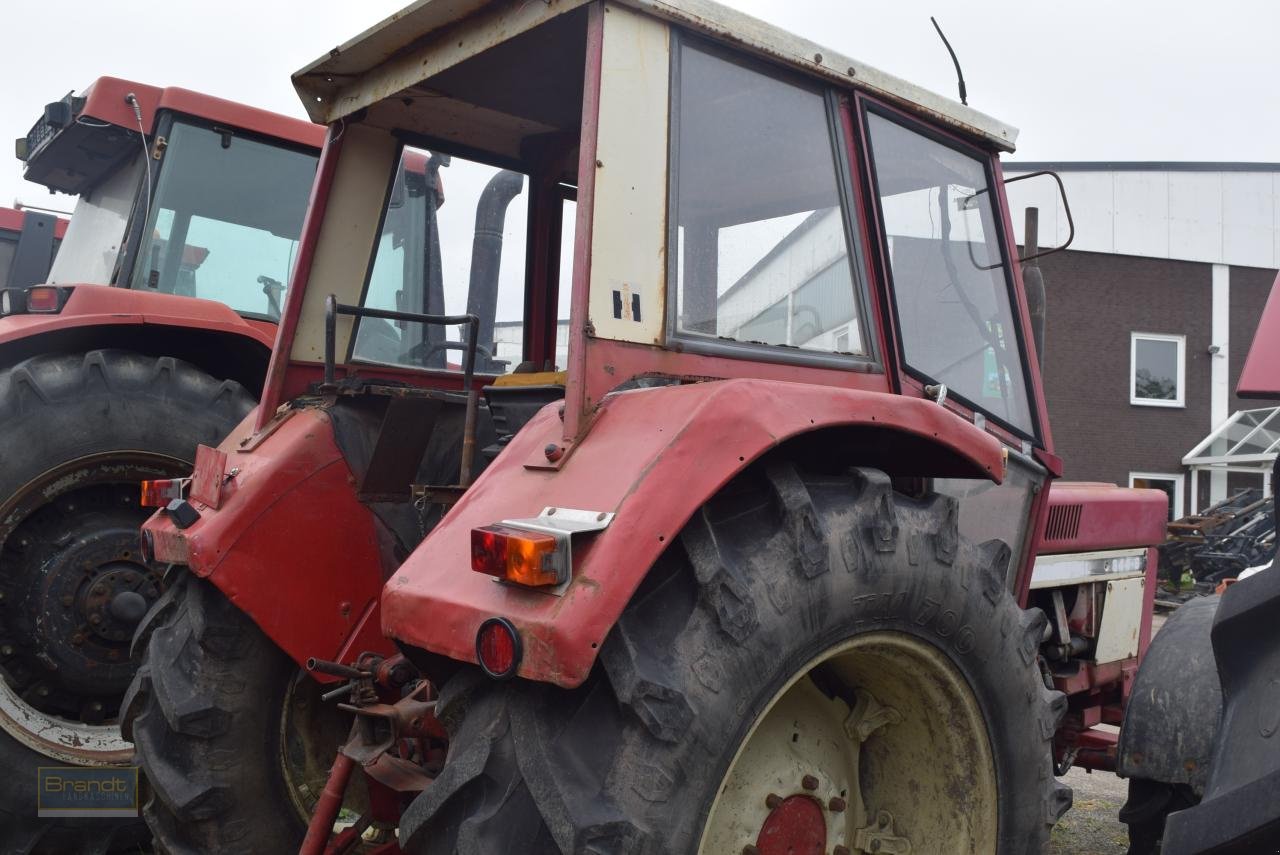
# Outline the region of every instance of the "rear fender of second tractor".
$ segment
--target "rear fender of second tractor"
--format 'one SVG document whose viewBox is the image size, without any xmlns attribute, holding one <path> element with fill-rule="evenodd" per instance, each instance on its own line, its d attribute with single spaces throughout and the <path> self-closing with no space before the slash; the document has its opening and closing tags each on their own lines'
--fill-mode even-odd
<svg viewBox="0 0 1280 855">
<path fill-rule="evenodd" d="M 693 513 L 737 474 L 770 450 L 793 443 L 833 468 L 866 465 L 886 467 L 890 477 L 947 477 L 1002 480 L 1006 466 L 1002 446 L 993 438 L 928 401 L 869 391 L 835 389 L 766 380 L 739 379 L 627 391 L 606 396 L 586 433 L 557 472 L 550 466 L 563 431 L 556 404 L 545 408 L 520 433 L 400 569 L 383 596 L 383 618 L 395 621 L 401 644 L 475 663 L 478 628 L 493 617 L 510 621 L 524 650 L 518 676 L 571 688 L 586 679 L 606 635 L 649 570 Z M 584 511 L 611 524 L 572 545 L 572 578 L 553 593 L 494 583 L 493 577 L 468 571 L 475 529 L 540 514 L 550 523 L 557 509 Z M 843 554 L 845 533 L 814 531 L 834 554 Z M 432 614 L 432 620 L 411 620 L 418 614 Z"/>
</svg>

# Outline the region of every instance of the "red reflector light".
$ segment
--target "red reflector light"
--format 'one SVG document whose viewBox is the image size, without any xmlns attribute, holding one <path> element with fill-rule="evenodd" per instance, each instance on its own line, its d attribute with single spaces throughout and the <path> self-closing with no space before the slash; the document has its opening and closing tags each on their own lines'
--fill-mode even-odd
<svg viewBox="0 0 1280 855">
<path fill-rule="evenodd" d="M 500 680 L 506 680 L 516 675 L 522 656 L 522 643 L 518 632 L 510 621 L 497 617 L 487 619 L 481 626 L 477 634 L 476 643 L 477 662 L 489 677 Z"/>
<path fill-rule="evenodd" d="M 55 313 L 59 311 L 60 296 L 57 288 L 50 286 L 35 286 L 27 289 L 27 311 L 31 313 Z"/>
<path fill-rule="evenodd" d="M 558 585 L 567 578 L 568 569 L 560 551 L 556 537 L 550 534 L 519 529 L 499 524 L 473 529 L 471 533 L 471 565 L 473 570 L 520 585 L 534 587 Z"/>
<path fill-rule="evenodd" d="M 182 499 L 182 489 L 183 479 L 160 479 L 141 482 L 140 504 L 144 507 L 154 507 L 161 508 L 165 507 L 174 499 Z"/>
</svg>

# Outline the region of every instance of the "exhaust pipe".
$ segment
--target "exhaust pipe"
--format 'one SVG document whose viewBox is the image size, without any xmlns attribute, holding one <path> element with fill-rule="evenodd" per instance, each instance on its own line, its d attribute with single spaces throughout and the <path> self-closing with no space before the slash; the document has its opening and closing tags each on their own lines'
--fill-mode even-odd
<svg viewBox="0 0 1280 855">
<path fill-rule="evenodd" d="M 494 333 L 504 226 L 507 209 L 511 201 L 523 191 L 524 175 L 504 169 L 489 181 L 481 195 L 477 207 L 467 307 L 467 313 L 479 317 L 478 343 L 483 350 L 477 350 L 476 372 L 481 373 L 494 373 L 502 370 L 501 363 L 494 359 Z"/>
</svg>

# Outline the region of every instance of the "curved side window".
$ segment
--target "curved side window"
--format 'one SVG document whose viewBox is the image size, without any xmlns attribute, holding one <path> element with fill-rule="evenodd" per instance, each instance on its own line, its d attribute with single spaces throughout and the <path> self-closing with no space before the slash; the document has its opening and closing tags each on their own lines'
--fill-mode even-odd
<svg viewBox="0 0 1280 855">
<path fill-rule="evenodd" d="M 1012 307 L 1010 280 L 995 216 L 988 169 L 983 161 L 878 114 L 868 112 L 867 121 L 903 358 L 908 370 L 926 380 L 945 384 L 953 395 L 1026 437 L 1035 436 L 1018 323 Z"/>
</svg>

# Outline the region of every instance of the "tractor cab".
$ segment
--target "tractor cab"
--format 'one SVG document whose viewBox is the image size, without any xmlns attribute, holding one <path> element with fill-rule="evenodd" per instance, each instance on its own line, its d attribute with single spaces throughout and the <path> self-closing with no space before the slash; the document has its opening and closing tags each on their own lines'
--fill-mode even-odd
<svg viewBox="0 0 1280 855">
<path fill-rule="evenodd" d="M 156 87 L 103 76 L 82 92 L 51 103 L 16 149 L 27 180 L 78 197 L 73 220 L 47 281 L 58 288 L 58 310 L 74 313 L 80 300 L 67 310 L 76 285 L 103 284 L 150 293 L 204 298 L 222 303 L 245 318 L 264 322 L 278 319 L 280 297 L 298 247 L 301 225 L 324 133 L 304 122 L 183 89 Z"/>
<path fill-rule="evenodd" d="M 321 852 L 355 767 L 370 796 L 365 827 L 398 828 L 404 851 L 769 851 L 779 839 L 796 851 L 1025 851 L 1039 847 L 1071 796 L 1052 773 L 1070 766 L 1080 742 L 1053 744 L 1070 692 L 1080 696 L 1078 730 L 1091 729 L 1146 641 L 1128 620 L 1103 648 L 1106 603 L 1139 608 L 1153 569 L 1141 538 L 1160 530 L 1161 494 L 1126 494 L 1128 530 L 1070 516 L 1105 490 L 1062 496 L 1066 528 L 1049 527 L 1049 484 L 1058 474 L 1021 269 L 1039 236 L 1016 238 L 999 161 L 1017 133 L 997 120 L 713 3 L 586 0 L 519 4 L 425 0 L 327 54 L 293 78 L 311 118 L 327 128 L 259 409 L 216 448 L 202 446 L 192 478 L 154 487 L 161 511 L 143 527 L 145 552 L 175 566 L 191 612 L 158 614 L 147 656 L 166 669 L 214 675 L 235 670 L 217 644 L 175 646 L 216 614 L 305 704 L 262 683 L 238 692 L 248 712 L 212 735 L 168 725 L 160 671 L 136 680 L 124 727 L 164 804 L 177 804 L 182 775 L 164 757 L 222 756 L 245 723 L 280 715 L 280 734 L 309 732 L 297 719 L 340 697 L 356 721 L 336 762 L 312 738 L 278 765 L 270 752 L 208 779 L 229 797 L 188 825 L 179 809 L 157 809 L 153 826 L 168 848 L 230 846 L 225 828 L 273 825 L 263 848 L 291 849 L 310 823 L 308 852 Z M 394 209 L 397 173 L 412 157 L 447 179 L 449 203 Z M 387 229 L 418 217 L 439 233 L 419 251 L 398 245 Z M 1032 571 L 1048 533 L 1059 538 L 1052 569 Z M 1070 553 L 1095 533 L 1106 543 L 1086 559 Z M 194 690 L 225 698 L 212 675 Z M 303 793 L 276 811 L 275 792 Z"/>
</svg>

